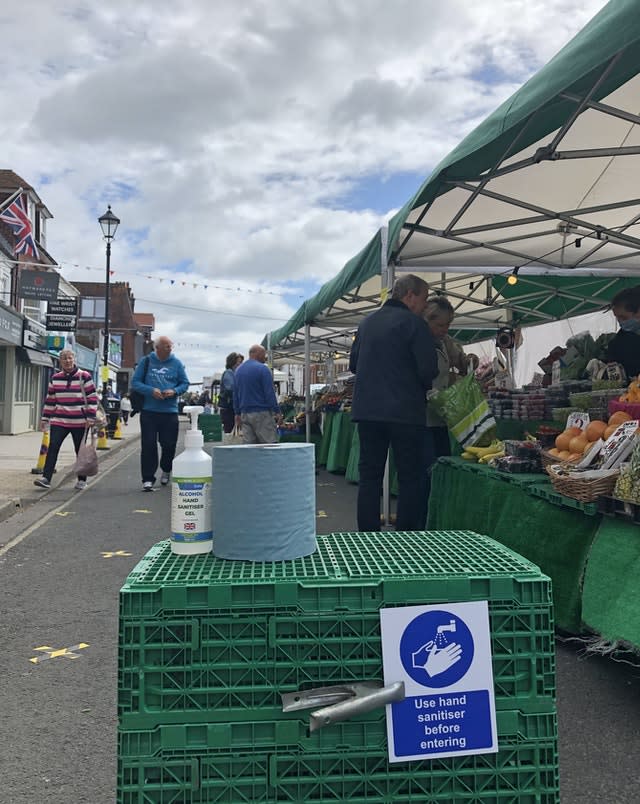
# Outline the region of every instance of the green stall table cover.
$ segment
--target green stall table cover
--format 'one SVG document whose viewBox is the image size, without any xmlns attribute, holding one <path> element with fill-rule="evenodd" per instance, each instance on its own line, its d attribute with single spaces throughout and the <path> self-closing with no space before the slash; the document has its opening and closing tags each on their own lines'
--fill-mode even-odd
<svg viewBox="0 0 640 804">
<path fill-rule="evenodd" d="M 491 468 L 468 463 L 458 458 L 442 458 L 434 465 L 427 526 L 429 530 L 454 530 L 469 529 L 489 536 L 522 555 L 540 567 L 552 579 L 557 627 L 578 634 L 582 627 L 582 583 L 589 553 L 599 525 L 599 517 L 587 516 L 579 511 L 555 506 L 527 492 L 527 488 L 541 481 L 541 475 L 511 475 L 507 481 Z"/>
<path fill-rule="evenodd" d="M 640 650 L 640 596 L 638 590 L 638 579 L 640 575 L 640 525 L 620 519 L 603 516 L 592 547 L 584 578 L 583 599 L 583 622 L 608 642 L 622 641 L 633 645 L 636 651 Z"/>
<path fill-rule="evenodd" d="M 329 451 L 334 420 L 336 413 L 332 412 L 323 413 L 322 432 L 322 438 L 319 449 L 317 452 L 317 463 L 322 466 L 326 465 Z"/>
<path fill-rule="evenodd" d="M 327 471 L 337 473 L 345 473 L 348 464 L 354 427 L 349 413 L 339 412 L 334 414 L 333 424 L 331 430 L 331 437 L 326 462 L 326 467 Z"/>
</svg>

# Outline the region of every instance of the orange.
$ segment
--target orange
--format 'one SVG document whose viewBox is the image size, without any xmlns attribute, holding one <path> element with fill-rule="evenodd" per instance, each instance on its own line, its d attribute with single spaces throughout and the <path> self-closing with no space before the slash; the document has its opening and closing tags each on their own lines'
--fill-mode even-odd
<svg viewBox="0 0 640 804">
<path fill-rule="evenodd" d="M 563 451 L 568 450 L 571 439 L 574 436 L 569 431 L 565 430 L 564 432 L 557 436 L 555 440 L 555 444 L 558 450 Z"/>
<path fill-rule="evenodd" d="M 589 423 L 586 430 L 587 439 L 591 442 L 594 442 L 601 438 L 603 434 L 607 427 L 607 423 L 603 421 L 599 420 L 594 420 Z"/>
<path fill-rule="evenodd" d="M 584 434 L 574 437 L 570 440 L 569 449 L 570 454 L 577 454 L 582 455 L 586 446 L 588 442 L 587 436 Z"/>
<path fill-rule="evenodd" d="M 627 413 L 623 411 L 617 411 L 613 414 L 612 414 L 608 421 L 608 425 L 619 425 L 627 421 L 631 420 L 632 417 Z"/>
</svg>

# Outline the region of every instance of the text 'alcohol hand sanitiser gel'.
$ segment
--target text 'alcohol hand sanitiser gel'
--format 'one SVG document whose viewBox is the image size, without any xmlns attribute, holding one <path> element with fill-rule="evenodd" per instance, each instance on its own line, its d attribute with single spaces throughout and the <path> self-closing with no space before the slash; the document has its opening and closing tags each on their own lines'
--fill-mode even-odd
<svg viewBox="0 0 640 804">
<path fill-rule="evenodd" d="M 203 406 L 186 406 L 183 411 L 191 417 L 191 427 L 185 434 L 185 450 L 173 461 L 172 478 L 171 523 L 171 549 L 173 553 L 181 555 L 193 555 L 211 552 L 213 542 L 211 498 L 212 482 L 212 459 L 202 448 L 204 444 L 203 434 L 198 428 L 198 416 L 203 410 Z"/>
</svg>

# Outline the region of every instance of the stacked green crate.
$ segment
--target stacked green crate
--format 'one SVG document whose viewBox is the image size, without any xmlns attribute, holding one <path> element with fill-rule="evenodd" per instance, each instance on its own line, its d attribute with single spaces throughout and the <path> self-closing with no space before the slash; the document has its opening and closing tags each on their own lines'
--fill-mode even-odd
<svg viewBox="0 0 640 804">
<path fill-rule="evenodd" d="M 558 802 L 558 774 L 553 629 L 550 582 L 534 565 L 486 537 L 467 532 L 336 534 L 318 537 L 318 552 L 297 561 L 265 563 L 231 562 L 204 555 L 186 559 L 171 555 L 168 541 L 156 545 L 132 572 L 120 596 L 118 795 L 120 804 L 139 802 L 356 802 Z M 486 600 L 489 605 L 499 753 L 388 764 L 384 709 L 310 733 L 307 712 L 282 712 L 280 693 L 336 684 L 383 678 L 379 612 L 381 607 Z"/>
<path fill-rule="evenodd" d="M 202 431 L 204 440 L 206 442 L 222 442 L 222 426 L 220 414 L 200 414 L 198 418 L 198 428 Z"/>
</svg>

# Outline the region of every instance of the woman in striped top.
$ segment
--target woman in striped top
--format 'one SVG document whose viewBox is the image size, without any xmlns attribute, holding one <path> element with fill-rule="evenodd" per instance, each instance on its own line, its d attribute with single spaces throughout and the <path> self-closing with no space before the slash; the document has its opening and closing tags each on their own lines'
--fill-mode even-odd
<svg viewBox="0 0 640 804">
<path fill-rule="evenodd" d="M 75 353 L 70 350 L 63 350 L 59 356 L 61 370 L 53 374 L 49 383 L 47 395 L 42 415 L 41 430 L 50 429 L 50 441 L 43 471 L 42 477 L 34 481 L 35 485 L 46 489 L 50 488 L 53 474 L 61 445 L 70 432 L 77 453 L 87 430 L 94 426 L 98 402 L 95 385 L 89 372 L 78 368 L 75 363 Z M 86 476 L 78 475 L 75 489 L 82 489 L 86 488 Z"/>
</svg>

